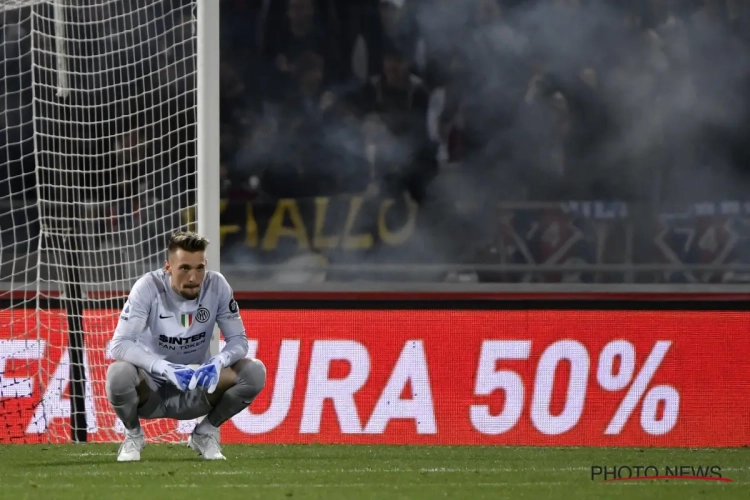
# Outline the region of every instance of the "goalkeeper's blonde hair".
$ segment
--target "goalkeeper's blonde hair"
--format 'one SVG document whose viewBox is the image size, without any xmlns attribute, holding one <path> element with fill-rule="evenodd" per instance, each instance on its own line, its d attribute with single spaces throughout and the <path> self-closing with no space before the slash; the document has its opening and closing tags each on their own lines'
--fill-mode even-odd
<svg viewBox="0 0 750 500">
<path fill-rule="evenodd" d="M 170 236 L 167 243 L 167 249 L 169 253 L 172 253 L 179 249 L 192 253 L 201 251 L 205 251 L 210 242 L 208 239 L 193 232 L 189 231 L 178 231 Z"/>
</svg>

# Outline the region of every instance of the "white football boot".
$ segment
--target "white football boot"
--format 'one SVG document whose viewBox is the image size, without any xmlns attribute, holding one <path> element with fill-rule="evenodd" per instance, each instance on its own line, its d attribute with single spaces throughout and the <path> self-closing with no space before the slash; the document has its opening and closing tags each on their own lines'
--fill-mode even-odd
<svg viewBox="0 0 750 500">
<path fill-rule="evenodd" d="M 226 457 L 222 454 L 218 439 L 218 433 L 202 434 L 197 434 L 194 430 L 188 438 L 188 446 L 200 454 L 205 460 L 226 460 Z"/>
<path fill-rule="evenodd" d="M 117 461 L 120 462 L 139 461 L 140 459 L 141 452 L 145 446 L 145 438 L 143 434 L 131 435 L 127 433 L 124 441 L 121 445 L 118 451 Z"/>
</svg>

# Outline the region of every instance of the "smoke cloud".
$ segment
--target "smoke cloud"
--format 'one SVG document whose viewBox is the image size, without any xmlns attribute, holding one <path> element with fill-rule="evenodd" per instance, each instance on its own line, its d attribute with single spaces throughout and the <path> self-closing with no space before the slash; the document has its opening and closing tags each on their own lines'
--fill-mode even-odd
<svg viewBox="0 0 750 500">
<path fill-rule="evenodd" d="M 620 199 L 624 201 L 713 200 L 742 195 L 748 185 L 741 177 L 736 150 L 747 121 L 747 87 L 750 62 L 746 45 L 721 17 L 727 14 L 706 8 L 672 11 L 665 2 L 626 2 L 620 9 L 603 2 L 534 1 L 495 13 L 482 2 L 440 2 L 441 8 L 426 5 L 416 15 L 428 48 L 433 48 L 434 64 L 448 68 L 452 57 L 461 59 L 461 92 L 475 102 L 467 103 L 477 109 L 467 118 L 485 137 L 475 161 L 486 165 L 486 169 L 504 172 L 491 187 L 504 184 L 532 191 L 528 195 L 548 194 L 558 198 Z M 568 132 L 569 149 L 565 159 L 568 180 L 555 177 L 539 162 L 516 162 L 527 157 L 523 149 L 539 145 L 551 115 L 542 113 L 530 119 L 530 108 L 521 103 L 533 75 L 542 74 L 551 97 L 558 91 L 565 99 L 573 130 Z M 554 97 L 543 103 L 542 108 L 555 106 Z"/>
<path fill-rule="evenodd" d="M 750 50 L 743 34 L 750 31 L 748 2 L 728 2 L 734 8 L 727 10 L 724 2 L 674 2 L 667 0 L 632 2 L 569 0 L 504 1 L 484 0 L 442 0 L 407 3 L 413 15 L 411 26 L 425 45 L 426 64 L 419 69 L 431 92 L 438 88 L 443 103 L 439 119 L 433 115 L 433 126 L 459 125 L 464 135 L 458 161 L 442 163 L 438 171 L 420 178 L 427 187 L 419 202 L 428 221 L 415 237 L 422 243 L 408 260 L 427 263 L 462 261 L 472 252 L 463 242 L 485 239 L 498 225 L 493 203 L 507 201 L 607 200 L 662 205 L 674 202 L 743 199 L 750 184 L 746 165 L 750 152 L 744 141 L 749 123 Z M 352 191 L 361 190 L 361 174 L 367 172 L 367 140 L 359 125 L 339 120 L 335 123 L 322 121 L 321 142 L 337 161 L 337 169 L 351 170 Z M 384 138 L 394 164 L 419 155 L 412 135 L 389 134 Z M 282 136 L 282 157 L 300 147 Z M 368 263 L 379 260 L 376 252 L 363 257 Z M 355 84 L 344 90 L 343 94 L 357 91 Z"/>
</svg>

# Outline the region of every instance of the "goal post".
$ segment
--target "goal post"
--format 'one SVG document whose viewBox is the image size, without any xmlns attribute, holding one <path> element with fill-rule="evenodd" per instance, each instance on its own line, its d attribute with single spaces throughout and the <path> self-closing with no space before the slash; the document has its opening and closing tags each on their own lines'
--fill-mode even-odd
<svg viewBox="0 0 750 500">
<path fill-rule="evenodd" d="M 209 239 L 210 243 L 207 252 L 208 269 L 220 272 L 220 160 L 220 15 L 219 2 L 197 1 L 197 14 L 197 136 L 197 190 L 196 227 L 198 232 Z M 210 347 L 212 356 L 218 354 L 220 340 L 217 326 L 213 333 Z"/>
<path fill-rule="evenodd" d="M 220 271 L 220 143 L 220 15 L 219 2 L 197 1 L 196 7 L 197 29 L 197 192 L 196 223 L 197 232 L 209 239 L 210 243 L 206 253 L 208 270 Z M 219 327 L 215 325 L 210 342 L 210 352 L 212 356 L 218 354 L 220 341 Z"/>
<path fill-rule="evenodd" d="M 108 344 L 130 287 L 142 274 L 163 265 L 167 235 L 188 225 L 184 213 L 195 213 L 195 228 L 209 238 L 208 269 L 220 270 L 219 45 L 219 2 L 191 0 L 0 0 L 0 90 L 4 98 L 0 100 L 0 442 L 120 441 L 122 428 L 105 399 L 106 367 L 112 362 Z M 184 441 L 188 427 L 154 420 L 143 425 L 149 440 Z M 218 330 L 211 342 L 211 354 L 219 352 Z"/>
</svg>

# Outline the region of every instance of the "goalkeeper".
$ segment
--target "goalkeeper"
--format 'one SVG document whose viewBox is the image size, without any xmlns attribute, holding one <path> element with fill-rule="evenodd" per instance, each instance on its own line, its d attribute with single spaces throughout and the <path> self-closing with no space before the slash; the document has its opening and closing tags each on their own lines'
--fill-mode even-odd
<svg viewBox="0 0 750 500">
<path fill-rule="evenodd" d="M 231 288 L 221 273 L 206 270 L 205 251 L 209 240 L 190 232 L 177 232 L 168 241 L 168 258 L 163 269 L 146 274 L 136 282 L 123 309 L 111 344 L 114 361 L 108 368 L 106 379 L 106 393 L 112 407 L 125 426 L 126 436 L 118 452 L 117 461 L 138 461 L 145 442 L 139 419 L 167 418 L 185 420 L 207 415 L 195 428 L 188 440 L 188 446 L 208 460 L 224 459 L 218 440 L 218 427 L 249 405 L 265 385 L 266 371 L 262 361 L 247 358 L 248 344 L 245 331 Z M 227 345 L 218 355 L 209 359 L 209 346 L 215 323 L 220 327 Z"/>
</svg>

